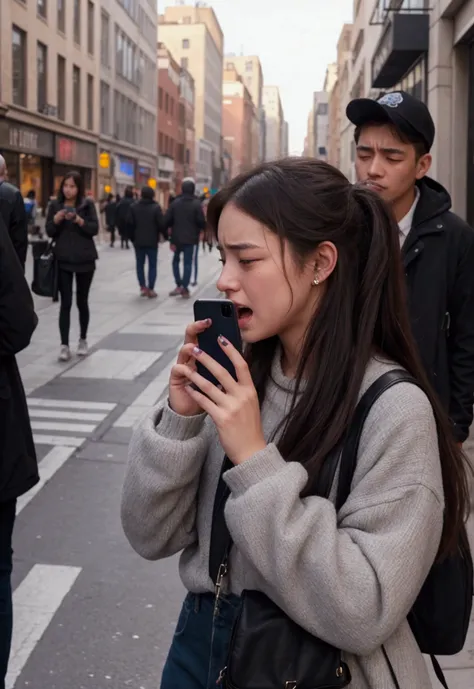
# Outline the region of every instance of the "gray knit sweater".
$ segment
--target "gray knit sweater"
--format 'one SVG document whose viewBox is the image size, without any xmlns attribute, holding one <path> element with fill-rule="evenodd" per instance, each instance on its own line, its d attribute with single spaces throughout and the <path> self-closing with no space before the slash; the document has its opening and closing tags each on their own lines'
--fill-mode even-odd
<svg viewBox="0 0 474 689">
<path fill-rule="evenodd" d="M 380 645 L 384 644 L 402 689 L 432 689 L 425 663 L 405 619 L 436 556 L 442 531 L 444 498 L 436 430 L 431 405 L 422 391 L 410 383 L 400 383 L 385 392 L 371 410 L 362 434 L 351 495 L 338 515 L 333 507 L 334 489 L 330 500 L 317 497 L 299 498 L 307 480 L 306 470 L 298 463 L 286 463 L 273 443 L 224 476 L 231 492 L 226 508 L 226 520 L 235 544 L 231 557 L 228 587 L 237 595 L 245 588 L 264 591 L 301 626 L 320 638 L 342 649 L 353 676 L 351 689 L 394 689 Z M 180 576 L 187 590 L 198 593 L 214 590 L 207 571 L 213 501 L 224 454 L 212 422 L 207 416 L 179 417 L 165 404 L 153 409 L 137 428 L 132 439 L 122 501 L 122 523 L 133 549 L 149 560 L 164 558 L 183 550 L 180 562 Z M 283 375 L 277 356 L 262 411 L 263 429 L 268 439 L 286 412 L 293 383 Z M 373 359 L 367 369 L 361 392 L 394 364 Z"/>
</svg>

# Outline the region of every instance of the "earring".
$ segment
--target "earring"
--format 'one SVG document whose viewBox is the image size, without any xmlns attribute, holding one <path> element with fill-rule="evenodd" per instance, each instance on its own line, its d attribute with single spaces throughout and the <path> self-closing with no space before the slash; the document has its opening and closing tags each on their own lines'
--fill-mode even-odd
<svg viewBox="0 0 474 689">
<path fill-rule="evenodd" d="M 320 281 L 317 274 L 315 274 L 315 276 L 312 282 L 313 287 L 314 286 L 318 286 L 320 283 Z"/>
</svg>

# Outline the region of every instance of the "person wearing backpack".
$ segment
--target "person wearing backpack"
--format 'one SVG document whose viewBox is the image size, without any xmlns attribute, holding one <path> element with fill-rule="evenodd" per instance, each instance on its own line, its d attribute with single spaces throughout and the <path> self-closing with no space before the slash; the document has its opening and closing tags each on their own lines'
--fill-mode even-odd
<svg viewBox="0 0 474 689">
<path fill-rule="evenodd" d="M 208 689 L 212 687 L 271 688 L 429 689 L 432 685 L 411 617 L 427 584 L 450 564 L 458 565 L 469 502 L 465 459 L 454 441 L 445 412 L 428 381 L 411 333 L 396 223 L 382 199 L 365 185 L 353 185 L 334 167 L 314 159 L 291 158 L 264 164 L 237 177 L 211 199 L 206 219 L 217 238 L 223 266 L 216 287 L 234 303 L 244 346 L 243 355 L 220 335 L 217 342 L 234 367 L 235 378 L 198 346 L 198 337 L 212 325 L 207 320 L 190 323 L 170 377 L 168 398 L 148 413 L 137 426 L 131 442 L 122 499 L 121 519 L 128 541 L 141 556 L 152 561 L 182 552 L 179 572 L 187 592 L 162 676 L 161 689 Z M 218 387 L 197 373 L 197 361 L 218 380 Z M 458 591 L 448 585 L 447 594 L 454 610 Z M 457 579 L 472 587 L 472 561 L 470 572 Z M 469 618 L 471 604 L 466 595 L 461 612 Z M 432 601 L 427 614 L 438 610 Z"/>
</svg>

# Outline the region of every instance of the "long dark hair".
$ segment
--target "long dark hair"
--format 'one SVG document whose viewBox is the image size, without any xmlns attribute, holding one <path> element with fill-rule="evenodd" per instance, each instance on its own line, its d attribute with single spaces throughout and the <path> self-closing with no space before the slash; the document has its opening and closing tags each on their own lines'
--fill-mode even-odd
<svg viewBox="0 0 474 689">
<path fill-rule="evenodd" d="M 66 180 L 71 179 L 73 180 L 78 190 L 76 202 L 76 206 L 79 207 L 83 202 L 85 198 L 85 188 L 84 181 L 81 174 L 77 171 L 72 170 L 67 173 L 62 179 L 57 197 L 59 203 L 65 203 L 65 199 L 63 191 L 63 187 Z"/>
<path fill-rule="evenodd" d="M 278 445 L 283 457 L 288 461 L 300 462 L 308 471 L 309 481 L 304 494 L 309 494 L 324 460 L 342 441 L 355 409 L 366 368 L 375 352 L 396 362 L 416 378 L 430 400 L 436 419 L 445 498 L 445 524 L 439 553 L 441 557 L 454 550 L 468 513 L 469 495 L 465 457 L 455 443 L 447 416 L 431 387 L 419 357 L 411 332 L 397 226 L 389 209 L 379 197 L 364 186 L 350 184 L 341 172 L 324 162 L 306 158 L 288 158 L 277 162 L 267 163 L 237 177 L 211 199 L 206 218 L 217 237 L 220 214 L 230 202 L 280 237 L 282 252 L 286 240 L 294 258 L 302 266 L 321 241 L 332 241 L 339 252 L 336 268 L 326 282 L 326 292 L 307 328 L 299 362 L 293 399 Z M 246 355 L 259 397 L 263 400 L 278 342 L 277 336 L 247 346 Z"/>
</svg>

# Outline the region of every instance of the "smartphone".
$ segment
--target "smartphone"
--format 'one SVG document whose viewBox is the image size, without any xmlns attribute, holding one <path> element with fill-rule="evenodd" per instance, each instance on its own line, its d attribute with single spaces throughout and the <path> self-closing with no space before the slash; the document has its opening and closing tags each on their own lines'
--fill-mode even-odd
<svg viewBox="0 0 474 689">
<path fill-rule="evenodd" d="M 194 314 L 195 320 L 204 320 L 208 318 L 212 319 L 212 325 L 202 333 L 198 335 L 198 347 L 218 362 L 236 379 L 236 374 L 234 366 L 218 342 L 218 336 L 223 335 L 242 354 L 242 342 L 238 322 L 237 311 L 232 301 L 225 299 L 199 299 L 194 302 Z M 216 378 L 197 360 L 197 372 L 215 385 L 220 385 Z"/>
<path fill-rule="evenodd" d="M 75 208 L 73 208 L 65 207 L 64 209 L 66 213 L 66 215 L 71 216 L 74 218 L 76 217 L 77 213 Z"/>
</svg>

